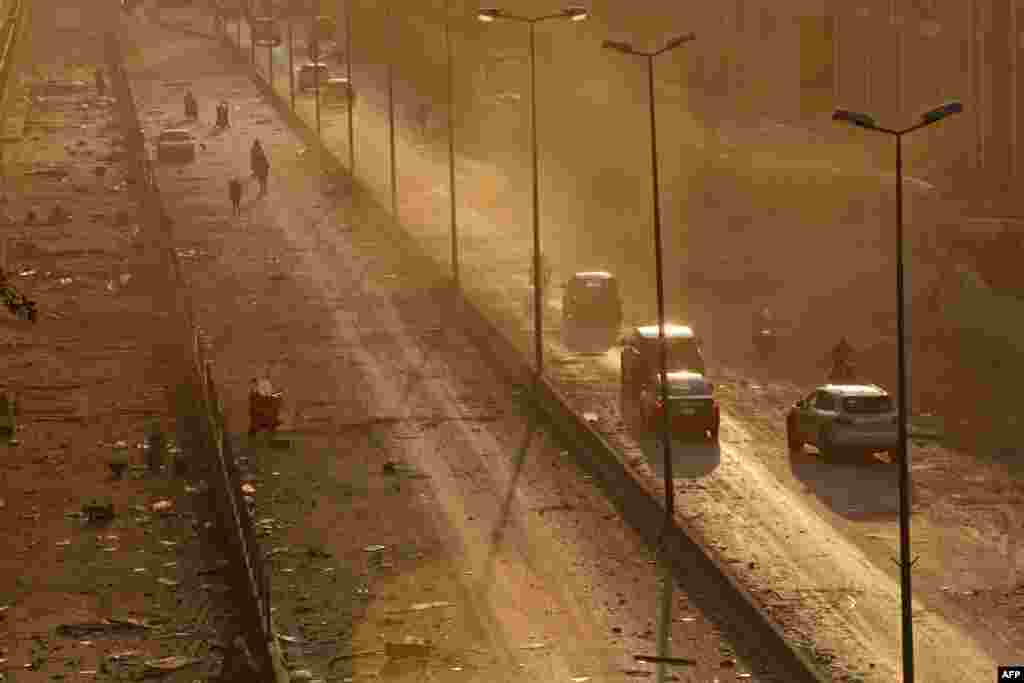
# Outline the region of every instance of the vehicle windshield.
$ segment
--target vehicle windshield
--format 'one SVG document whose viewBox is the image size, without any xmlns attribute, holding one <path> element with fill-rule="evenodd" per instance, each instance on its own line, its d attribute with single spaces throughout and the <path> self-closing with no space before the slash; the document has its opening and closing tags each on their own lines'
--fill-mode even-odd
<svg viewBox="0 0 1024 683">
<path fill-rule="evenodd" d="M 617 287 L 614 281 L 602 280 L 590 280 L 574 279 L 569 284 L 568 291 L 571 305 L 577 313 L 585 314 L 589 313 L 598 314 L 605 312 L 617 311 L 618 300 Z"/>
<path fill-rule="evenodd" d="M 701 374 L 705 374 L 705 364 L 697 342 L 693 337 L 667 338 L 667 366 L 670 371 L 686 370 Z M 659 363 L 658 338 L 645 339 L 646 350 L 655 363 Z"/>
<path fill-rule="evenodd" d="M 166 131 L 161 133 L 160 138 L 163 141 L 170 141 L 174 142 L 191 140 L 191 134 L 186 131 Z"/>
<path fill-rule="evenodd" d="M 843 407 L 845 412 L 853 414 L 880 414 L 887 413 L 892 411 L 892 401 L 890 396 L 854 396 L 843 398 Z"/>
</svg>

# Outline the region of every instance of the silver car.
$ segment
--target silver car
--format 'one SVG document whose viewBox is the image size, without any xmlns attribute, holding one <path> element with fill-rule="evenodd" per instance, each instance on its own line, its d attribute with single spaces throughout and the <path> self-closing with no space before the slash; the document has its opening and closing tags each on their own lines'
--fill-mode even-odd
<svg viewBox="0 0 1024 683">
<path fill-rule="evenodd" d="M 787 416 L 787 440 L 791 451 L 797 451 L 807 444 L 814 445 L 823 456 L 836 455 L 842 451 L 883 452 L 895 457 L 898 446 L 897 415 L 892 397 L 879 386 L 867 384 L 828 384 L 818 388 L 792 407 Z"/>
</svg>

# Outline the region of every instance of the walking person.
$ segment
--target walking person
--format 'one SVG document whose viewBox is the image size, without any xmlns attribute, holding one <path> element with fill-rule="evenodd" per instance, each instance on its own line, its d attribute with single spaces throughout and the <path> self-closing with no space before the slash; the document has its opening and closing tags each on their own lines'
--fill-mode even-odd
<svg viewBox="0 0 1024 683">
<path fill-rule="evenodd" d="M 269 171 L 269 162 L 260 142 L 257 138 L 253 144 L 251 150 L 251 166 L 253 173 L 259 181 L 260 187 L 260 197 L 266 196 Z"/>
<path fill-rule="evenodd" d="M 105 96 L 106 84 L 104 72 L 102 67 L 97 67 L 95 71 L 95 82 L 98 95 L 101 97 Z"/>
<path fill-rule="evenodd" d="M 197 101 L 192 92 L 189 89 L 184 96 L 184 101 L 185 117 L 192 119 L 198 119 L 198 106 Z"/>
<path fill-rule="evenodd" d="M 229 183 L 229 196 L 233 206 L 233 212 L 234 216 L 238 216 L 240 213 L 240 204 L 242 196 L 243 187 L 241 181 L 237 178 L 232 178 Z"/>
</svg>

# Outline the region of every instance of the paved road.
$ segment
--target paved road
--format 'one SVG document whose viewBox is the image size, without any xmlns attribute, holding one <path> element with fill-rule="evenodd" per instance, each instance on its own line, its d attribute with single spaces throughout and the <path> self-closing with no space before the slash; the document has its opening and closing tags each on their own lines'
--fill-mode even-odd
<svg viewBox="0 0 1024 683">
<path fill-rule="evenodd" d="M 167 125 L 191 126 L 203 145 L 195 165 L 161 167 L 158 173 L 200 312 L 200 321 L 210 339 L 231 425 L 244 425 L 244 398 L 249 378 L 270 364 L 272 374 L 289 394 L 288 426 L 304 468 L 323 462 L 323 482 L 344 480 L 347 471 L 381 456 L 363 443 L 324 450 L 332 441 L 314 433 L 332 424 L 338 431 L 383 423 L 388 457 L 412 466 L 425 475 L 415 513 L 403 512 L 405 503 L 339 502 L 306 490 L 315 503 L 329 549 L 337 555 L 359 557 L 367 544 L 418 543 L 428 548 L 426 559 L 395 562 L 396 577 L 371 581 L 375 598 L 351 637 L 354 644 L 373 643 L 396 623 L 389 611 L 407 601 L 450 600 L 456 607 L 435 623 L 413 615 L 400 618 L 400 634 L 426 635 L 489 654 L 471 670 L 432 669 L 439 680 L 626 681 L 624 670 L 651 669 L 632 662 L 632 653 L 651 651 L 658 590 L 655 561 L 545 431 L 519 410 L 513 391 L 496 378 L 457 329 L 452 329 L 432 291 L 437 284 L 410 270 L 380 238 L 372 217 L 349 215 L 313 181 L 310 158 L 246 80 L 234 74 L 214 44 L 162 31 L 144 22 L 130 24 L 142 50 L 142 62 L 129 66 L 148 135 Z M 768 662 L 739 660 L 719 633 L 727 629 L 690 607 L 686 586 L 680 586 L 673 604 L 688 607 L 671 624 L 672 641 L 700 664 L 679 672 L 679 680 L 710 681 L 728 658 L 728 674 L 772 666 Z M 229 217 L 225 183 L 231 174 L 246 175 L 248 144 L 256 135 L 265 143 L 272 167 L 269 197 L 257 198 L 250 182 L 240 219 Z M 222 133 L 211 132 L 212 103 L 223 96 L 231 102 L 232 129 Z M 181 96 L 186 86 L 199 98 L 202 120 L 193 126 L 181 120 Z M 378 660 L 355 663 L 356 672 L 383 671 Z"/>
<path fill-rule="evenodd" d="M 686 302 L 699 331 L 708 339 L 722 379 L 726 417 L 721 451 L 676 444 L 680 495 L 697 528 L 728 557 L 754 561 L 754 571 L 744 572 L 745 579 L 790 626 L 794 641 L 810 637 L 827 651 L 842 652 L 845 668 L 862 670 L 867 680 L 889 680 L 899 669 L 898 586 L 888 558 L 895 555 L 896 482 L 893 469 L 829 464 L 786 453 L 779 433 L 783 409 L 801 394 L 793 383 L 750 379 L 771 374 L 743 362 L 740 372 L 730 371 L 722 361 L 744 356 L 735 330 L 746 330 L 745 313 L 731 316 L 711 301 Z M 524 348 L 530 348 L 529 326 L 521 314 L 530 246 L 522 215 L 511 208 L 486 202 L 481 179 L 502 187 L 501 169 L 490 165 L 460 184 L 462 249 L 467 287 L 496 314 L 519 323 L 513 331 Z M 985 622 L 980 614 L 968 615 L 944 594 L 951 548 L 940 540 L 941 531 L 923 517 L 915 525 L 916 546 L 929 560 L 920 566 L 918 589 L 928 599 L 918 623 L 919 650 L 958 654 L 922 660 L 919 668 L 939 680 L 969 680 L 989 675 L 994 660 L 1014 652 L 998 626 L 987 626 L 994 637 L 981 644 L 968 638 Z M 602 430 L 617 442 L 642 477 L 659 477 L 659 456 L 651 444 L 625 431 L 614 400 L 618 361 L 613 353 L 595 363 L 565 355 L 558 342 L 556 311 L 552 310 L 547 341 L 554 375 L 581 409 L 600 412 Z M 447 258 L 447 199 L 444 162 L 425 154 L 411 131 L 398 130 L 402 221 L 443 263 Z M 866 255 L 885 239 L 883 228 L 870 233 L 848 234 L 854 270 L 840 273 L 824 259 L 808 264 L 790 286 L 798 288 L 828 275 L 831 288 L 860 288 L 868 299 L 885 296 L 875 264 Z M 365 97 L 373 104 L 357 105 L 357 169 L 387 204 L 386 120 L 375 95 Z M 344 161 L 348 157 L 343 115 L 324 111 L 324 137 Z M 627 271 L 627 319 L 650 317 L 650 304 L 639 300 L 645 293 Z M 804 250 L 835 248 L 836 234 L 823 231 L 802 237 Z M 950 455 L 922 449 L 920 455 L 933 461 L 919 470 L 950 467 Z M 311 121 L 312 102 L 300 97 L 299 110 Z M 546 226 L 546 231 L 568 241 L 584 239 Z M 763 249 L 773 249 L 771 231 L 766 233 Z M 789 603 L 795 596 L 801 608 L 790 614 Z M 278 88 L 287 93 L 287 81 L 279 75 Z M 670 304 L 677 315 L 683 312 L 679 301 Z M 871 312 L 859 312 L 868 322 Z"/>
</svg>

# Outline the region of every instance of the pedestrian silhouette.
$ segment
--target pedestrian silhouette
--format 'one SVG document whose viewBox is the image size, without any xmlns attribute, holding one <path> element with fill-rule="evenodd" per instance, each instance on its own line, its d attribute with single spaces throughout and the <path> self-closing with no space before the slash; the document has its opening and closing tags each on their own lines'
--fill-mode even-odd
<svg viewBox="0 0 1024 683">
<path fill-rule="evenodd" d="M 267 192 L 267 187 L 269 171 L 269 163 L 265 153 L 259 140 L 254 141 L 251 150 L 251 165 L 252 171 L 258 180 L 260 185 L 260 197 L 265 196 Z"/>
<path fill-rule="evenodd" d="M 235 216 L 238 216 L 240 212 L 240 204 L 243 189 L 241 181 L 237 178 L 233 178 L 229 183 L 229 196 L 233 206 L 233 211 Z"/>
<path fill-rule="evenodd" d="M 106 84 L 105 81 L 104 72 L 101 67 L 97 67 L 95 71 L 95 82 L 97 91 L 99 96 L 102 97 L 105 95 Z"/>
</svg>

